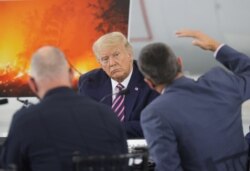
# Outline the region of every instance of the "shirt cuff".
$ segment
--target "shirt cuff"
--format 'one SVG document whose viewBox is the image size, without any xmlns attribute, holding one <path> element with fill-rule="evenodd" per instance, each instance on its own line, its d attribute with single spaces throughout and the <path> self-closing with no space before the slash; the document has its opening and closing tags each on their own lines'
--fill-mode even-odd
<svg viewBox="0 0 250 171">
<path fill-rule="evenodd" d="M 214 57 L 216 58 L 219 50 L 226 44 L 220 44 L 219 46 L 214 53 Z"/>
</svg>

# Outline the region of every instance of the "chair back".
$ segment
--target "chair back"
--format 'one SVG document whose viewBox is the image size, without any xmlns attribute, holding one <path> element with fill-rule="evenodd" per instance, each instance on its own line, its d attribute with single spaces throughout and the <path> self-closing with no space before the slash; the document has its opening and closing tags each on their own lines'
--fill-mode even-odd
<svg viewBox="0 0 250 171">
<path fill-rule="evenodd" d="M 128 154 L 114 155 L 108 156 L 104 155 L 96 156 L 86 156 L 74 155 L 73 157 L 74 171 L 147 171 L 148 169 L 148 154 L 145 152 L 146 153 Z"/>
</svg>

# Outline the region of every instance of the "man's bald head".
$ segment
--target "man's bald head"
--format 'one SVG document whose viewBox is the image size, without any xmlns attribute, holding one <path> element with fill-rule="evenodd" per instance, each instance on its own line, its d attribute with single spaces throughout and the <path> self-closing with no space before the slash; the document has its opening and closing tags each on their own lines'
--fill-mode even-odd
<svg viewBox="0 0 250 171">
<path fill-rule="evenodd" d="M 71 86 L 72 81 L 71 78 L 72 78 L 69 71 L 69 66 L 65 56 L 62 51 L 55 47 L 51 46 L 45 46 L 40 48 L 32 55 L 31 66 L 31 70 L 30 74 L 33 79 L 35 80 L 35 83 L 37 87 L 37 91 L 42 91 L 42 93 L 40 92 L 34 92 L 42 95 L 39 96 L 43 96 L 48 90 L 56 87 L 65 86 Z"/>
<path fill-rule="evenodd" d="M 68 70 L 69 69 L 67 61 L 62 51 L 61 51 L 57 48 L 50 46 L 46 46 L 39 49 L 33 54 L 31 64 L 31 76 L 35 78 L 37 80 L 48 80 L 53 81 L 51 80 L 56 80 L 64 75 Z"/>
</svg>

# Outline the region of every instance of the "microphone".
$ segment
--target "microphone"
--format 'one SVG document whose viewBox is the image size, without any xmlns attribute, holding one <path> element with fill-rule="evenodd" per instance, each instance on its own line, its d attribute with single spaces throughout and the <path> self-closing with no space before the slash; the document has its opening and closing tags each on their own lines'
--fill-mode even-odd
<svg viewBox="0 0 250 171">
<path fill-rule="evenodd" d="M 27 100 L 21 100 L 20 97 L 17 97 L 17 101 L 21 102 L 21 104 L 22 102 L 25 108 L 26 106 L 26 108 L 30 106 L 30 105 L 34 105 L 34 104 L 30 102 L 26 99 Z"/>
<path fill-rule="evenodd" d="M 7 104 L 8 103 L 8 99 L 0 99 L 0 105 Z"/>
<path fill-rule="evenodd" d="M 126 89 L 126 88 L 122 90 L 121 91 L 109 94 L 104 96 L 99 102 L 102 102 L 109 97 L 115 95 L 126 95 L 130 93 L 129 89 Z"/>
</svg>

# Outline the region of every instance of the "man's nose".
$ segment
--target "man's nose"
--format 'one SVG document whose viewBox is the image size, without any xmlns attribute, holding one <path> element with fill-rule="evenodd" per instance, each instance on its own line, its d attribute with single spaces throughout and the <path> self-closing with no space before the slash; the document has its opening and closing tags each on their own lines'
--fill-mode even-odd
<svg viewBox="0 0 250 171">
<path fill-rule="evenodd" d="M 109 65 L 112 66 L 116 64 L 114 63 L 116 63 L 114 58 L 112 57 L 110 57 L 109 60 Z"/>
</svg>

